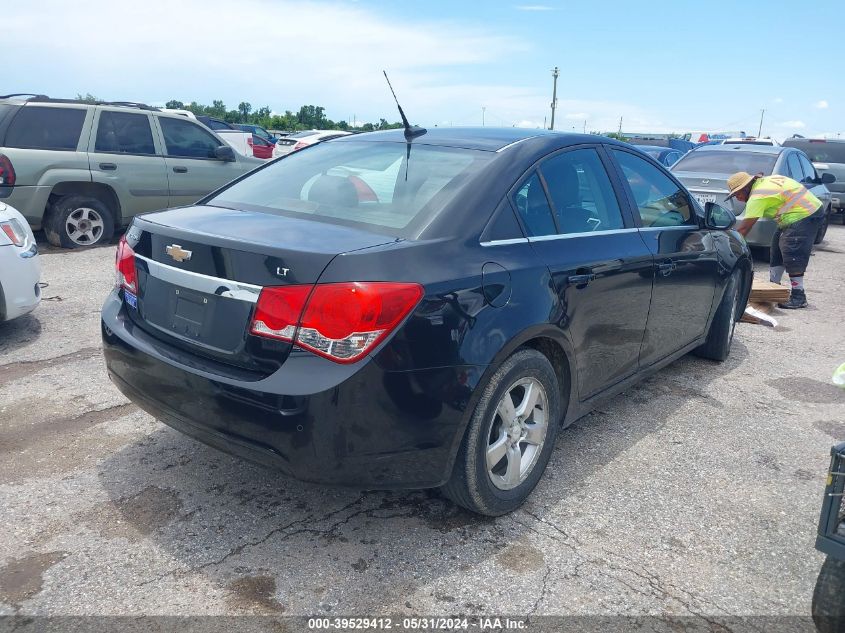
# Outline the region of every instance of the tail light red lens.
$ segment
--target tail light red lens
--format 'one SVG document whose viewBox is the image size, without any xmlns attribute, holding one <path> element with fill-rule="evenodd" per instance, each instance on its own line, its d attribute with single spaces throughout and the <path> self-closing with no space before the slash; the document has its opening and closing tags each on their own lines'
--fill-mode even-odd
<svg viewBox="0 0 845 633">
<path fill-rule="evenodd" d="M 303 141 L 298 141 L 293 147 L 293 151 L 296 151 L 301 149 L 307 146 L 307 144 Z"/>
<path fill-rule="evenodd" d="M 16 178 L 16 174 L 10 159 L 6 156 L 0 153 L 0 186 L 11 186 L 15 184 Z"/>
<path fill-rule="evenodd" d="M 125 237 L 121 237 L 117 248 L 116 259 L 116 286 L 121 287 L 133 293 L 137 293 L 137 272 L 135 262 L 135 254 L 133 250 L 126 241 Z"/>
<path fill-rule="evenodd" d="M 423 288 L 417 284 L 386 282 L 351 282 L 305 286 L 293 286 L 264 289 L 259 298 L 250 332 L 256 335 L 290 341 L 299 346 L 339 363 L 352 363 L 366 355 L 397 327 L 419 302 L 423 295 Z"/>
</svg>

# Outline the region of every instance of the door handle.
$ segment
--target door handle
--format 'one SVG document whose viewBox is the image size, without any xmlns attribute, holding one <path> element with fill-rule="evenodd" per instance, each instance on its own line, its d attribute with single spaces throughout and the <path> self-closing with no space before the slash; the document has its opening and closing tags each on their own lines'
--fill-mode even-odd
<svg viewBox="0 0 845 633">
<path fill-rule="evenodd" d="M 173 172 L 178 173 L 186 173 L 188 172 L 188 168 L 183 166 L 174 166 L 173 168 Z"/>
<path fill-rule="evenodd" d="M 570 285 L 581 286 L 585 286 L 595 279 L 596 275 L 592 273 L 588 273 L 584 274 L 578 274 L 569 276 L 567 280 Z"/>
<path fill-rule="evenodd" d="M 668 276 L 677 268 L 677 264 L 671 260 L 667 260 L 656 265 L 657 270 L 664 276 Z"/>
<path fill-rule="evenodd" d="M 99 166 L 100 170 L 107 171 L 113 171 L 117 169 L 117 165 L 113 163 L 107 163 L 103 162 L 105 163 L 99 163 Z"/>
</svg>

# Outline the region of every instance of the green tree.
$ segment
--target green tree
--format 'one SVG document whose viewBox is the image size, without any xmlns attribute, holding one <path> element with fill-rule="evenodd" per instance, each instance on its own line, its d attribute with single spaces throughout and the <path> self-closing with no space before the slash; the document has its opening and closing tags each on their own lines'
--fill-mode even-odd
<svg viewBox="0 0 845 633">
<path fill-rule="evenodd" d="M 178 100 L 170 100 L 165 104 L 165 108 L 172 109 L 185 109 L 184 103 Z"/>
<path fill-rule="evenodd" d="M 78 93 L 75 100 L 90 104 L 93 104 L 101 100 L 90 93 L 86 93 L 84 96 Z"/>
<path fill-rule="evenodd" d="M 250 103 L 246 102 L 241 102 L 238 106 L 238 111 L 241 117 L 241 122 L 249 122 L 249 116 L 252 111 L 252 107 Z"/>
</svg>

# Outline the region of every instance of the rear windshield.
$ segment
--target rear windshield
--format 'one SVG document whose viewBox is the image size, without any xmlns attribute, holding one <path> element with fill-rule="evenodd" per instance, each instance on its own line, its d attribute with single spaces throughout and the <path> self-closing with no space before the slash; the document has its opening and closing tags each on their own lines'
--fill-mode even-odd
<svg viewBox="0 0 845 633">
<path fill-rule="evenodd" d="M 76 150 L 87 109 L 79 108 L 64 108 L 29 106 L 23 106 L 8 126 L 4 143 L 6 147 L 37 149 L 64 150 Z"/>
<path fill-rule="evenodd" d="M 737 150 L 727 150 L 723 151 L 693 151 L 687 154 L 671 168 L 673 172 L 690 172 L 732 174 L 742 170 L 751 174 L 762 173 L 770 176 L 777 159 L 777 155 L 748 152 Z"/>
<path fill-rule="evenodd" d="M 789 139 L 784 142 L 784 145 L 797 148 L 803 150 L 809 157 L 812 162 L 833 163 L 845 163 L 845 142 L 839 143 L 819 141 L 797 140 Z"/>
<path fill-rule="evenodd" d="M 492 154 L 475 150 L 419 145 L 412 146 L 408 160 L 404 143 L 353 141 L 318 144 L 273 163 L 229 187 L 205 203 L 212 205 L 265 212 L 294 217 L 310 217 L 334 223 L 359 225 L 403 238 L 413 221 L 424 222 L 442 210 L 467 180 L 491 160 Z"/>
</svg>

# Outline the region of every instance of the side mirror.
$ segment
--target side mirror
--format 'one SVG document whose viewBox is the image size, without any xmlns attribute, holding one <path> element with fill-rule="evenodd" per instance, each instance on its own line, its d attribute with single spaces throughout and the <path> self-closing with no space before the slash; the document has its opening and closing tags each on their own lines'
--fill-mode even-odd
<svg viewBox="0 0 845 633">
<path fill-rule="evenodd" d="M 820 183 L 825 185 L 830 184 L 836 181 L 836 177 L 832 174 L 828 172 L 821 173 Z"/>
<path fill-rule="evenodd" d="M 736 217 L 733 212 L 713 202 L 707 202 L 705 205 L 705 228 L 716 230 L 726 230 L 733 227 L 736 221 Z"/>
<path fill-rule="evenodd" d="M 223 145 L 217 147 L 214 151 L 214 157 L 218 160 L 226 162 L 233 162 L 236 160 L 235 153 L 231 146 L 227 145 Z"/>
</svg>

